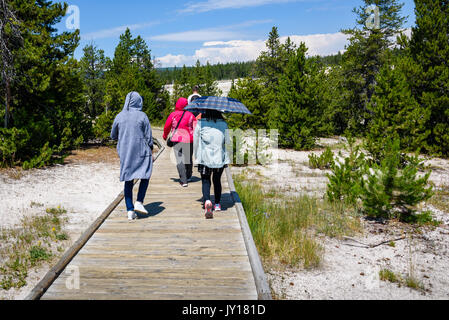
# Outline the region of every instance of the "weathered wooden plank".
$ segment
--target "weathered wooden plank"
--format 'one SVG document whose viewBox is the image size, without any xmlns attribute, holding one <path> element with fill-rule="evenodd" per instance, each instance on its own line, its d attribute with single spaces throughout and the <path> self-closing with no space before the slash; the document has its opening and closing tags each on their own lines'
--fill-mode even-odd
<svg viewBox="0 0 449 320">
<path fill-rule="evenodd" d="M 156 292 L 132 293 L 125 295 L 122 293 L 105 293 L 101 294 L 91 293 L 80 293 L 60 292 L 56 293 L 50 292 L 45 295 L 41 300 L 116 300 L 195 300 L 199 301 L 214 300 L 235 300 L 239 301 L 248 300 L 257 300 L 257 295 L 252 293 L 240 295 L 232 294 L 227 295 L 218 293 L 212 294 L 192 293 L 182 294 L 168 293 L 165 291 Z"/>
<path fill-rule="evenodd" d="M 197 270 L 190 270 L 180 269 L 175 272 L 171 269 L 153 269 L 142 267 L 128 267 L 114 268 L 112 267 L 99 269 L 94 267 L 90 267 L 82 266 L 79 270 L 82 279 L 89 278 L 109 278 L 124 279 L 128 278 L 141 279 L 187 279 L 214 280 L 218 279 L 225 280 L 250 280 L 252 276 L 251 271 L 235 270 L 211 270 L 207 269 Z M 58 280 L 63 282 L 73 275 L 63 273 Z"/>
</svg>

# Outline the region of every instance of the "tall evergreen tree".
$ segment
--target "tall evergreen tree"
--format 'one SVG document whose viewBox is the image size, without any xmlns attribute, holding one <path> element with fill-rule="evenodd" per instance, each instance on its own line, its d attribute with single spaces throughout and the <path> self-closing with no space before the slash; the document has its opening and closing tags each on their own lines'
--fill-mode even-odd
<svg viewBox="0 0 449 320">
<path fill-rule="evenodd" d="M 148 116 L 151 121 L 162 121 L 163 116 L 168 104 L 169 100 L 168 94 L 164 91 L 163 84 L 156 71 L 153 64 L 150 51 L 144 40 L 138 35 L 135 39 L 128 28 L 120 37 L 120 41 L 115 51 L 110 70 L 106 76 L 106 82 L 107 80 L 105 101 L 106 105 L 106 110 L 100 117 L 96 123 L 95 130 L 96 136 L 101 139 L 108 139 L 110 130 L 114 117 L 122 110 L 124 101 L 127 94 L 132 91 L 138 91 L 144 100 L 144 111 Z"/>
<path fill-rule="evenodd" d="M 368 105 L 368 109 L 372 112 L 373 116 L 367 136 L 367 148 L 375 160 L 380 161 L 384 158 L 384 146 L 392 139 L 399 141 L 401 150 L 409 152 L 415 152 L 423 147 L 429 134 L 429 130 L 426 129 L 426 124 L 430 116 L 428 109 L 419 105 L 413 96 L 408 75 L 414 73 L 415 65 L 412 59 L 404 53 L 393 59 L 392 63 L 386 65 L 382 68 L 378 77 L 375 92 L 370 103 Z"/>
<path fill-rule="evenodd" d="M 207 62 L 207 63 L 203 68 L 203 82 L 201 82 L 200 87 L 200 91 L 203 96 L 219 96 L 223 93 L 218 89 L 218 85 L 215 78 L 212 73 L 211 67 L 209 62 Z"/>
<path fill-rule="evenodd" d="M 0 63 L 2 84 L 5 94 L 5 104 L 4 127 L 8 128 L 10 108 L 11 92 L 11 85 L 15 78 L 14 58 L 13 51 L 22 45 L 23 39 L 20 30 L 20 22 L 6 0 L 0 0 Z"/>
<path fill-rule="evenodd" d="M 228 96 L 238 100 L 245 104 L 246 107 L 252 112 L 252 116 L 236 115 L 229 116 L 229 124 L 231 128 L 244 130 L 249 129 L 267 129 L 268 117 L 270 102 L 266 100 L 269 98 L 268 91 L 262 80 L 254 80 L 247 78 L 238 80 L 235 84 L 234 81 Z"/>
<path fill-rule="evenodd" d="M 427 124 L 427 129 L 431 130 L 428 140 L 428 151 L 445 156 L 449 156 L 449 67 L 448 63 L 449 59 L 449 1 L 445 0 L 415 0 L 416 26 L 412 30 L 412 37 L 410 43 L 410 50 L 414 62 L 419 68 L 418 74 L 415 78 L 412 84 L 413 90 L 417 100 L 422 108 L 427 108 L 430 112 L 430 118 Z"/>
<path fill-rule="evenodd" d="M 344 88 L 348 96 L 346 108 L 350 111 L 349 127 L 356 133 L 364 133 L 370 117 L 367 107 L 371 100 L 374 90 L 376 78 L 385 62 L 385 56 L 386 52 L 394 43 L 393 36 L 403 31 L 403 25 L 406 19 L 400 16 L 400 12 L 403 6 L 396 0 L 364 0 L 364 5 L 353 10 L 357 17 L 357 27 L 341 31 L 348 35 L 350 43 L 343 57 L 344 75 Z M 366 23 L 370 21 L 370 12 L 369 7 L 376 6 L 379 11 L 379 25 L 370 26 Z"/>
<path fill-rule="evenodd" d="M 59 33 L 55 25 L 60 22 L 66 11 L 68 5 L 44 0 L 27 2 L 12 0 L 8 2 L 18 19 L 23 42 L 23 46 L 12 51 L 16 73 L 16 80 L 11 88 L 11 113 L 13 121 L 13 129 L 22 132 L 24 136 L 28 137 L 16 152 L 16 159 L 23 161 L 29 160 L 25 167 L 40 166 L 46 164 L 53 160 L 52 156 L 65 150 L 75 147 L 85 139 L 89 127 L 83 116 L 84 100 L 78 62 L 73 58 L 73 53 L 79 42 L 79 31 Z"/>
<path fill-rule="evenodd" d="M 106 88 L 106 72 L 110 64 L 109 59 L 104 56 L 104 51 L 91 44 L 87 46 L 83 49 L 85 55 L 81 58 L 80 63 L 81 71 L 83 79 L 85 96 L 87 97 L 86 106 L 86 112 L 93 120 L 104 111 L 104 99 Z"/>
<path fill-rule="evenodd" d="M 293 55 L 291 55 L 284 73 L 280 76 L 279 87 L 278 107 L 271 113 L 270 127 L 279 129 L 280 139 L 280 145 L 283 147 L 294 148 L 298 150 L 313 148 L 315 142 L 316 127 L 318 122 L 316 115 L 318 111 L 316 107 L 316 102 L 313 89 L 310 82 L 311 66 L 307 63 L 306 56 L 307 49 L 304 43 L 302 43 Z"/>
</svg>

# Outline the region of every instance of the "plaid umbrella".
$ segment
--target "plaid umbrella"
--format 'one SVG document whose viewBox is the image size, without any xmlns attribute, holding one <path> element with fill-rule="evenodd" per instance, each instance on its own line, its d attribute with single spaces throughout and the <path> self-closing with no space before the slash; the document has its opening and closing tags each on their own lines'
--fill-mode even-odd
<svg viewBox="0 0 449 320">
<path fill-rule="evenodd" d="M 224 113 L 252 114 L 243 103 L 235 99 L 224 97 L 206 96 L 204 97 L 198 98 L 189 104 L 184 110 L 195 112 L 200 112 L 206 110 L 215 110 Z"/>
</svg>

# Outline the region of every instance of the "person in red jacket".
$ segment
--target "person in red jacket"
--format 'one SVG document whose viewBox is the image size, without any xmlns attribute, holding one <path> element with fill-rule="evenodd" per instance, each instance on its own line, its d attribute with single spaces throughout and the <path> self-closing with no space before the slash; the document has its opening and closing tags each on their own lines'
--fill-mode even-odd
<svg viewBox="0 0 449 320">
<path fill-rule="evenodd" d="M 175 144 L 173 148 L 177 162 L 177 167 L 180 178 L 180 184 L 184 187 L 188 187 L 188 183 L 191 179 L 193 172 L 193 163 L 192 159 L 193 151 L 193 133 L 197 121 L 194 115 L 188 111 L 184 111 L 184 109 L 188 104 L 188 100 L 185 98 L 180 98 L 176 104 L 175 112 L 171 113 L 166 122 L 164 129 L 163 139 L 166 140 L 172 131 L 173 135 L 171 139 Z M 181 121 L 177 130 L 176 131 L 179 121 Z"/>
</svg>

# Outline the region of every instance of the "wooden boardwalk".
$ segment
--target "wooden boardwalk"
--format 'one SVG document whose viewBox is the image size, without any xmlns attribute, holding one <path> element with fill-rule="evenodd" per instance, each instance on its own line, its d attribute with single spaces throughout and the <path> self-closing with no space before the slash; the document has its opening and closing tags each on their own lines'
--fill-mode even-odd
<svg viewBox="0 0 449 320">
<path fill-rule="evenodd" d="M 51 286 L 42 298 L 48 300 L 62 299 L 105 300 L 113 299 L 124 300 L 252 300 L 258 298 L 254 277 L 247 251 L 237 210 L 232 199 L 226 175 L 223 175 L 223 211 L 215 214 L 213 220 L 206 220 L 201 205 L 201 182 L 199 178 L 187 188 L 183 188 L 174 180 L 178 177 L 175 165 L 170 159 L 173 153 L 172 149 L 167 149 L 156 162 L 145 203 L 150 216 L 142 216 L 134 222 L 128 222 L 124 200 L 117 208 L 70 263 L 66 269 L 72 272 L 63 272 Z M 79 270 L 79 289 L 71 288 L 73 283 L 74 270 Z M 160 141 L 160 131 L 155 131 L 155 135 Z M 195 167 L 194 176 L 200 176 Z"/>
</svg>

